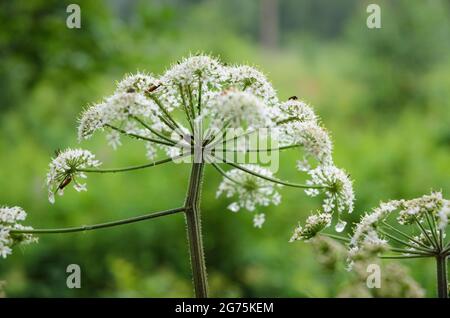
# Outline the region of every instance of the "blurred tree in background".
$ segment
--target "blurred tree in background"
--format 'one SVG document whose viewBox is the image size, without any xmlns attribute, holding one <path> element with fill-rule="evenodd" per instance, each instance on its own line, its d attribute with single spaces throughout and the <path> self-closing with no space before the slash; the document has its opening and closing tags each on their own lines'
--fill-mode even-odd
<svg viewBox="0 0 450 318">
<path fill-rule="evenodd" d="M 450 192 L 450 53 L 449 43 L 450 3 L 444 0 L 359 1 L 355 0 L 279 0 L 268 11 L 272 24 L 266 26 L 262 6 L 274 4 L 267 1 L 212 0 L 126 1 L 77 1 L 81 8 L 81 29 L 69 29 L 65 26 L 69 1 L 2 1 L 0 7 L 0 204 L 23 206 L 29 213 L 29 223 L 36 227 L 66 226 L 93 223 L 130 216 L 173 206 L 182 201 L 189 171 L 183 166 L 157 168 L 137 174 L 91 177 L 89 193 L 69 193 L 53 207 L 48 204 L 44 181 L 47 165 L 55 149 L 76 145 L 76 118 L 84 106 L 111 92 L 115 82 L 126 73 L 142 70 L 159 73 L 170 63 L 186 55 L 200 51 L 220 56 L 226 63 L 247 63 L 259 65 L 273 82 L 282 98 L 296 95 L 314 105 L 334 139 L 336 164 L 346 168 L 355 180 L 356 211 L 347 221 L 357 220 L 362 213 L 382 200 L 415 197 L 432 188 Z M 192 296 L 191 280 L 184 223 L 181 215 L 93 233 L 41 237 L 39 245 L 28 248 L 0 262 L 0 281 L 5 281 L 5 296 L 133 296 L 137 297 Z M 298 221 L 304 219 L 317 205 L 296 190 L 283 189 L 285 205 L 267 208 L 267 222 L 261 230 L 252 227 L 250 214 L 228 212 L 226 200 L 214 198 L 219 177 L 207 169 L 205 190 L 203 194 L 205 245 L 212 296 L 339 296 L 353 275 L 341 270 L 329 275 L 312 256 L 316 252 L 307 244 L 287 244 L 291 232 Z M 95 138 L 81 145 L 95 152 L 106 166 L 114 167 L 142 163 L 145 158 L 141 148 L 132 142 L 116 153 L 107 147 L 103 139 Z M 424 260 L 407 263 L 410 272 L 430 297 L 434 295 L 434 265 Z M 378 2 L 382 9 L 382 29 L 370 30 L 366 27 L 367 3 Z M 82 267 L 82 289 L 66 288 L 66 266 L 73 262 Z M 300 154 L 294 151 L 281 164 L 280 176 L 296 179 L 294 165 Z M 269 41 L 262 35 L 271 33 Z"/>
</svg>

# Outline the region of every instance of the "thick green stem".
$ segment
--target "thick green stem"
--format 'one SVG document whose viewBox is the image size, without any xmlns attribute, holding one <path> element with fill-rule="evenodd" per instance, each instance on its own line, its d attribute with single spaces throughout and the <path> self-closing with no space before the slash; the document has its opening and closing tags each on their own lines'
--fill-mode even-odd
<svg viewBox="0 0 450 318">
<path fill-rule="evenodd" d="M 447 256 L 443 255 L 437 255 L 436 258 L 437 269 L 437 273 L 438 297 L 441 298 L 448 298 L 448 289 L 447 268 Z"/>
<path fill-rule="evenodd" d="M 190 178 L 189 186 L 185 206 L 185 211 L 187 227 L 187 231 L 189 244 L 192 270 L 195 293 L 197 298 L 207 298 L 207 278 L 203 247 L 201 228 L 201 219 L 200 202 L 203 173 L 204 163 L 198 163 L 194 160 Z"/>
</svg>

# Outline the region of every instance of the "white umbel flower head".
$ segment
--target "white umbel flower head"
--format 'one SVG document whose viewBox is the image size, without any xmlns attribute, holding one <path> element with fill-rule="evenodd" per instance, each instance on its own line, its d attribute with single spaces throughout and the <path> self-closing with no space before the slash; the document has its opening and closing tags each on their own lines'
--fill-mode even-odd
<svg viewBox="0 0 450 318">
<path fill-rule="evenodd" d="M 228 124 L 228 127 L 233 128 L 242 128 L 250 130 L 261 128 L 269 127 L 273 124 L 269 117 L 267 106 L 258 98 L 254 95 L 246 92 L 237 91 L 233 90 L 229 90 L 210 99 L 206 109 L 205 110 L 213 119 L 211 126 L 214 129 L 218 129 L 222 128 L 224 124 Z"/>
<path fill-rule="evenodd" d="M 94 168 L 100 166 L 101 164 L 90 151 L 79 149 L 71 149 L 69 148 L 59 153 L 57 157 L 53 159 L 49 165 L 49 170 L 47 174 L 47 183 L 49 195 L 49 202 L 54 203 L 55 199 L 54 194 L 57 192 L 62 195 L 66 186 L 73 181 L 74 188 L 78 191 L 86 191 L 86 185 L 83 183 L 79 183 L 79 178 L 86 178 L 86 175 L 80 170 L 90 168 Z"/>
<path fill-rule="evenodd" d="M 425 195 L 419 198 L 416 198 L 411 200 L 403 201 L 399 215 L 398 220 L 400 224 L 411 224 L 415 222 L 415 220 L 421 220 L 426 214 L 430 214 L 434 216 L 438 213 L 438 210 L 444 205 L 445 199 L 444 201 L 441 192 L 433 192 L 429 195 Z"/>
<path fill-rule="evenodd" d="M 280 103 L 279 107 L 283 115 L 281 121 L 288 122 L 310 122 L 317 123 L 317 117 L 312 108 L 304 102 L 296 99 L 292 99 L 292 98 L 282 103 Z"/>
<path fill-rule="evenodd" d="M 361 219 L 361 220 L 357 225 L 354 230 L 353 235 L 350 241 L 350 246 L 357 248 L 364 243 L 384 242 L 377 234 L 377 227 L 378 223 L 386 219 L 389 215 L 391 213 L 397 209 L 401 203 L 401 201 L 390 201 L 385 203 L 382 203 L 370 213 L 366 213 Z"/>
<path fill-rule="evenodd" d="M 109 125 L 125 126 L 131 122 L 134 122 L 134 117 L 139 116 L 147 120 L 151 123 L 155 121 L 160 113 L 160 110 L 152 99 L 146 97 L 147 92 L 156 88 L 160 85 L 159 80 L 152 76 L 142 73 L 127 76 L 117 84 L 117 88 L 114 94 L 104 99 L 101 103 L 95 104 L 87 108 L 82 114 L 79 120 L 78 135 L 79 140 L 88 139 L 98 130 L 102 130 Z"/>
<path fill-rule="evenodd" d="M 290 240 L 292 242 L 299 240 L 307 241 L 313 238 L 320 232 L 331 224 L 331 213 L 320 213 L 313 214 L 308 217 L 304 226 L 298 225 L 293 234 Z"/>
<path fill-rule="evenodd" d="M 310 121 L 311 122 L 294 122 L 284 125 L 286 129 L 284 133 L 290 140 L 289 144 L 298 144 L 302 146 L 307 157 L 311 157 L 317 160 L 321 165 L 328 165 L 332 164 L 332 143 L 326 130 L 315 123 Z"/>
<path fill-rule="evenodd" d="M 184 59 L 174 65 L 160 78 L 163 86 L 172 86 L 196 84 L 200 81 L 207 87 L 218 87 L 223 81 L 226 75 L 226 71 L 222 64 L 216 59 L 206 55 L 195 55 Z"/>
<path fill-rule="evenodd" d="M 344 170 L 338 168 L 333 165 L 327 165 L 323 166 L 320 166 L 308 172 L 311 178 L 306 184 L 313 186 L 321 186 L 325 189 L 309 189 L 305 190 L 306 194 L 312 196 L 316 196 L 322 191 L 325 195 L 325 199 L 323 203 L 323 210 L 328 213 L 333 211 L 335 208 L 338 213 L 346 211 L 350 214 L 353 210 L 354 202 L 354 194 L 351 180 Z"/>
<path fill-rule="evenodd" d="M 314 158 L 318 163 L 323 165 L 332 163 L 332 143 L 327 131 L 319 125 L 317 117 L 312 108 L 305 103 L 296 99 L 290 99 L 283 103 L 279 104 L 280 112 L 280 116 L 277 121 L 279 136 L 279 142 L 283 145 L 291 145 L 296 144 L 302 146 L 305 152 L 305 159 Z"/>
<path fill-rule="evenodd" d="M 238 89 L 252 94 L 258 97 L 264 101 L 267 105 L 272 106 L 276 105 L 279 102 L 276 96 L 276 92 L 271 84 L 263 73 L 252 67 L 245 65 L 240 66 L 236 66 L 227 68 L 228 84 L 230 87 L 234 87 Z"/>
<path fill-rule="evenodd" d="M 186 100 L 190 100 L 198 97 L 200 92 L 206 99 L 210 93 L 219 91 L 223 86 L 224 81 L 226 77 L 226 68 L 216 59 L 206 55 L 195 55 L 184 59 L 174 65 L 163 74 L 161 78 L 161 86 L 159 89 L 159 98 L 164 104 L 176 108 L 180 107 Z"/>
<path fill-rule="evenodd" d="M 11 230 L 32 230 L 32 228 L 21 225 L 19 222 L 24 221 L 26 217 L 26 212 L 21 208 L 16 206 L 14 207 L 8 207 L 4 206 L 0 208 L 0 256 L 5 258 L 12 253 L 12 247 L 18 244 L 27 244 L 37 242 L 37 238 L 33 237 L 31 234 L 11 233 Z"/>
<path fill-rule="evenodd" d="M 374 252 L 381 253 L 388 249 L 403 255 L 424 255 L 436 253 L 441 253 L 439 245 L 448 246 L 444 241 L 445 237 L 445 233 L 448 223 L 448 216 L 450 201 L 443 199 L 441 192 L 432 192 L 431 194 L 409 200 L 395 200 L 384 203 L 373 209 L 371 213 L 365 214 L 355 228 L 349 246 L 351 250 L 350 261 L 359 258 L 374 256 Z M 409 232 L 396 227 L 413 226 L 420 235 L 410 236 L 405 234 L 399 239 L 395 239 L 396 234 Z M 403 249 L 391 248 L 391 243 L 402 245 Z M 395 213 L 396 218 L 390 218 Z M 394 220 L 397 222 L 392 224 Z"/>
<path fill-rule="evenodd" d="M 156 87 L 160 85 L 160 81 L 150 74 L 148 74 L 139 72 L 135 74 L 129 74 L 123 79 L 117 83 L 117 88 L 116 92 L 127 93 L 144 93 L 153 87 Z"/>
<path fill-rule="evenodd" d="M 84 111 L 79 120 L 78 135 L 79 140 L 88 139 L 98 130 L 103 129 L 109 125 L 125 126 L 130 120 L 137 116 L 141 116 L 153 122 L 158 115 L 159 110 L 155 102 L 147 98 L 141 93 L 134 91 L 132 92 L 119 92 L 107 98 L 102 102 L 89 107 Z"/>
<path fill-rule="evenodd" d="M 224 178 L 217 192 L 217 196 L 224 194 L 229 198 L 237 195 L 237 200 L 229 205 L 229 209 L 234 212 L 238 211 L 242 208 L 253 212 L 257 206 L 267 206 L 271 204 L 279 205 L 281 197 L 277 190 L 280 186 L 268 181 L 238 169 L 232 169 L 226 173 L 227 177 Z M 265 168 L 255 165 L 244 165 L 245 168 L 264 176 L 271 177 L 273 176 L 272 172 Z"/>
</svg>

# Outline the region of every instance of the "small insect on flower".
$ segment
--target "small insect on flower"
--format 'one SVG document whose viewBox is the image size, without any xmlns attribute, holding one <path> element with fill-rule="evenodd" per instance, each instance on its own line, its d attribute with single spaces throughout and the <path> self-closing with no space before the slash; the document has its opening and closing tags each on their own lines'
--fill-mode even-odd
<svg viewBox="0 0 450 318">
<path fill-rule="evenodd" d="M 56 192 L 62 195 L 66 186 L 73 182 L 74 184 L 74 188 L 78 191 L 85 191 L 87 186 L 78 182 L 78 178 L 86 178 L 86 175 L 81 171 L 84 169 L 98 167 L 101 163 L 97 160 L 93 154 L 86 150 L 78 149 L 66 149 L 65 151 L 59 152 L 49 165 L 49 170 L 47 174 L 47 183 L 49 195 L 49 201 L 53 204 L 55 200 L 54 196 Z"/>
<path fill-rule="evenodd" d="M 161 86 L 161 84 L 151 84 L 149 88 L 145 91 L 148 93 L 151 93 Z"/>
<path fill-rule="evenodd" d="M 67 176 L 61 183 L 58 187 L 58 190 L 62 190 L 72 181 L 72 177 L 71 176 Z"/>
</svg>

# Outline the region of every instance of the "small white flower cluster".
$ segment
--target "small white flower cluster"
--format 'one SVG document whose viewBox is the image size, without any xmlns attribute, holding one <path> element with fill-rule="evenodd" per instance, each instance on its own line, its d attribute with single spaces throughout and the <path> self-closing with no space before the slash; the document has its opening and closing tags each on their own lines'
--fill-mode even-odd
<svg viewBox="0 0 450 318">
<path fill-rule="evenodd" d="M 284 120 L 288 120 L 294 122 L 312 122 L 317 123 L 317 117 L 312 108 L 304 102 L 299 100 L 295 99 L 290 99 L 280 104 L 280 109 L 284 115 Z"/>
<path fill-rule="evenodd" d="M 101 102 L 89 107 L 84 111 L 79 120 L 78 135 L 79 140 L 88 139 L 98 130 L 103 129 L 106 125 L 117 124 L 117 126 L 125 126 L 133 116 L 140 116 L 152 118 L 156 118 L 160 113 L 158 108 L 154 101 L 145 96 L 146 90 L 150 87 L 158 85 L 158 80 L 148 74 L 138 73 L 137 74 L 128 76 L 117 84 L 117 88 L 114 94 L 106 98 Z"/>
<path fill-rule="evenodd" d="M 318 119 L 312 108 L 305 103 L 296 99 L 291 99 L 279 105 L 279 115 L 277 119 L 277 124 L 280 142 L 283 145 L 289 145 L 296 144 L 300 145 L 304 148 L 305 154 L 304 165 L 301 170 L 309 170 L 308 158 L 315 159 L 320 165 L 328 164 L 332 164 L 332 142 L 326 130 L 318 124 Z"/>
<path fill-rule="evenodd" d="M 229 87 L 235 87 L 240 90 L 245 91 L 254 95 L 264 101 L 264 103 L 270 107 L 278 105 L 278 100 L 276 94 L 276 92 L 273 87 L 264 74 L 252 67 L 245 65 L 240 66 L 234 66 L 227 68 L 226 73 Z"/>
<path fill-rule="evenodd" d="M 5 258 L 12 253 L 12 246 L 19 244 L 29 244 L 37 241 L 37 239 L 30 234 L 25 234 L 11 233 L 11 230 L 32 230 L 31 227 L 21 225 L 19 222 L 24 221 L 26 217 L 26 212 L 22 208 L 18 207 L 0 207 L 0 256 Z"/>
<path fill-rule="evenodd" d="M 326 198 L 325 199 L 322 207 L 323 207 L 324 212 L 330 213 L 335 209 L 339 214 L 346 210 L 349 214 L 353 211 L 354 203 L 354 199 L 355 199 L 351 180 L 344 170 L 338 168 L 333 165 L 326 165 L 324 166 L 319 166 L 313 170 L 307 171 L 311 178 L 307 182 L 308 185 L 315 186 L 322 186 L 322 189 L 306 189 L 305 192 L 308 195 L 313 197 L 318 195 L 320 192 L 324 192 Z"/>
<path fill-rule="evenodd" d="M 293 242 L 299 240 L 307 241 L 313 238 L 321 231 L 327 227 L 329 227 L 331 223 L 331 214 L 322 212 L 319 211 L 317 214 L 313 214 L 308 217 L 304 226 L 299 225 L 294 231 L 294 233 L 291 238 L 289 242 Z"/>
<path fill-rule="evenodd" d="M 292 133 L 293 143 L 302 145 L 307 156 L 314 158 L 321 164 L 328 164 L 332 163 L 332 143 L 327 132 L 323 128 L 316 124 L 312 122 L 298 122 L 294 123 L 290 126 L 293 131 Z"/>
<path fill-rule="evenodd" d="M 414 252 L 416 248 L 425 247 L 433 248 L 430 238 L 433 237 L 433 232 L 437 235 L 442 235 L 445 239 L 445 231 L 448 225 L 448 219 L 450 207 L 450 201 L 443 199 L 441 192 L 432 192 L 431 194 L 410 200 L 394 200 L 384 203 L 382 203 L 371 212 L 364 215 L 356 226 L 349 244 L 350 252 L 349 260 L 351 263 L 354 259 L 368 257 L 385 251 L 390 247 L 389 242 L 390 237 L 385 235 L 380 229 L 388 220 L 386 219 L 396 211 L 399 213 L 396 219 L 398 224 L 389 225 L 390 227 L 410 225 L 416 226 L 421 233 L 407 240 L 406 251 Z M 437 234 L 436 230 L 441 230 L 443 234 Z"/>
<path fill-rule="evenodd" d="M 263 213 L 259 213 L 254 215 L 253 222 L 254 227 L 258 228 L 262 228 L 262 226 L 265 222 L 265 214 Z"/>
<path fill-rule="evenodd" d="M 355 197 L 353 191 L 352 182 L 348 176 L 343 170 L 338 168 L 333 165 L 321 165 L 311 170 L 305 169 L 309 174 L 311 179 L 307 180 L 307 184 L 316 188 L 305 189 L 305 193 L 313 198 L 323 192 L 325 196 L 322 206 L 323 211 L 311 216 L 307 219 L 304 228 L 300 225 L 296 228 L 290 241 L 301 240 L 307 241 L 315 236 L 322 230 L 330 225 L 333 211 L 337 211 L 337 222 L 335 226 L 336 233 L 342 232 L 345 228 L 347 223 L 341 219 L 341 215 L 345 210 L 350 214 L 353 210 Z M 303 166 L 298 168 L 303 168 Z"/>
<path fill-rule="evenodd" d="M 162 89 L 166 91 L 162 92 L 167 96 L 172 96 L 167 99 L 172 99 L 180 102 L 179 98 L 173 99 L 172 97 L 180 95 L 179 86 L 191 86 L 190 88 L 186 87 L 184 88 L 194 90 L 190 93 L 198 93 L 198 83 L 202 83 L 203 88 L 206 93 L 212 90 L 220 90 L 224 82 L 228 76 L 227 68 L 225 67 L 216 59 L 206 55 L 197 55 L 186 58 L 175 64 L 164 73 L 161 78 Z"/>
<path fill-rule="evenodd" d="M 85 183 L 80 183 L 79 178 L 83 179 L 87 177 L 81 170 L 84 169 L 97 167 L 101 165 L 100 161 L 96 160 L 94 155 L 89 151 L 81 149 L 71 149 L 69 148 L 59 153 L 56 158 L 53 159 L 49 165 L 49 170 L 47 174 L 47 181 L 49 200 L 52 204 L 55 202 L 55 192 L 63 196 L 64 189 L 69 183 L 73 182 L 74 187 L 78 192 L 87 190 Z"/>
<path fill-rule="evenodd" d="M 204 112 L 210 113 L 213 119 L 212 126 L 216 128 L 223 126 L 223 123 L 227 123 L 229 128 L 243 128 L 247 130 L 255 130 L 259 128 L 263 128 L 270 127 L 272 124 L 266 105 L 263 101 L 254 95 L 247 92 L 233 90 L 229 90 L 221 94 L 217 95 L 215 98 L 211 98 L 204 109 Z"/>
<path fill-rule="evenodd" d="M 357 225 L 353 233 L 353 235 L 350 241 L 350 246 L 353 254 L 356 254 L 360 247 L 366 244 L 375 245 L 384 245 L 388 242 L 379 236 L 377 230 L 377 226 L 380 221 L 384 220 L 387 216 L 398 208 L 401 202 L 402 201 L 391 201 L 386 203 L 382 203 L 371 212 L 373 213 L 367 213 L 362 217 L 360 222 Z"/>
<path fill-rule="evenodd" d="M 418 220 L 420 221 L 428 214 L 435 216 L 438 215 L 442 208 L 445 204 L 447 200 L 443 200 L 442 193 L 440 192 L 433 192 L 429 195 L 425 195 L 421 197 L 410 200 L 403 200 L 401 205 L 398 220 L 400 224 L 412 224 Z"/>
<path fill-rule="evenodd" d="M 274 183 L 238 169 L 232 169 L 226 173 L 227 177 L 223 179 L 222 183 L 220 184 L 216 195 L 218 197 L 223 194 L 229 198 L 237 194 L 237 201 L 232 203 L 227 207 L 233 212 L 237 212 L 242 208 L 246 209 L 250 211 L 254 211 L 258 205 L 265 206 L 272 204 L 278 205 L 282 199 L 277 189 L 281 186 Z M 257 165 L 244 165 L 243 167 L 251 171 L 267 177 L 272 177 L 273 175 L 271 171 Z"/>
</svg>

